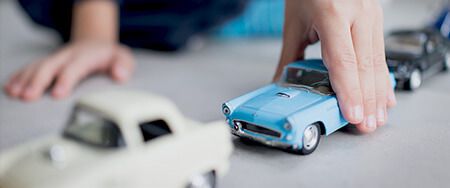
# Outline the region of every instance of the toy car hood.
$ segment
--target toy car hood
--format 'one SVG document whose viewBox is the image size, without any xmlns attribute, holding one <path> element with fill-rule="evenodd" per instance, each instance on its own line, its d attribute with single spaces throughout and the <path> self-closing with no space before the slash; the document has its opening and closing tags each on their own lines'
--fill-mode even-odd
<svg viewBox="0 0 450 188">
<path fill-rule="evenodd" d="M 78 171 L 85 171 L 86 175 L 93 167 L 98 166 L 100 161 L 102 158 L 102 152 L 107 152 L 100 150 L 93 150 L 67 139 L 60 137 L 51 137 L 53 138 L 42 140 L 39 146 L 32 149 L 28 148 L 22 151 L 16 159 L 10 163 L 3 173 L 3 177 L 0 181 L 0 187 L 6 187 L 10 188 L 21 187 L 68 187 L 63 183 L 70 182 L 70 179 L 76 178 L 81 180 L 80 173 L 76 174 L 74 173 Z M 65 173 L 60 173 L 64 170 Z"/>
<path fill-rule="evenodd" d="M 325 96 L 315 93 L 306 89 L 285 87 L 282 87 L 275 83 L 273 89 L 263 93 L 245 102 L 240 107 L 247 110 L 253 111 L 253 114 L 257 116 L 260 112 L 267 113 L 271 113 L 275 115 L 279 115 L 281 117 L 286 117 L 296 112 L 298 112 L 322 100 Z"/>
</svg>

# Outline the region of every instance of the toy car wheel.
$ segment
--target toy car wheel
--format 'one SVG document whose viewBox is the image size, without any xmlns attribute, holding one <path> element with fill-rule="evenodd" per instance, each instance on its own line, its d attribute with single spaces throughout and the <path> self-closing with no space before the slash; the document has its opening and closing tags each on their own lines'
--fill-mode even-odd
<svg viewBox="0 0 450 188">
<path fill-rule="evenodd" d="M 417 68 L 415 68 L 412 72 L 410 77 L 408 81 L 406 82 L 405 83 L 404 87 L 406 90 L 410 90 L 412 91 L 420 87 L 422 83 L 422 75 L 421 71 Z"/>
<path fill-rule="evenodd" d="M 449 70 L 450 66 L 450 53 L 446 53 L 444 62 L 443 69 L 445 71 Z"/>
<path fill-rule="evenodd" d="M 302 139 L 303 146 L 301 150 L 301 153 L 305 155 L 308 154 L 312 153 L 317 147 L 319 143 L 321 134 L 320 128 L 321 127 L 316 124 L 312 124 L 308 126 L 304 129 L 303 136 L 302 135 L 303 141 Z"/>
<path fill-rule="evenodd" d="M 189 184 L 188 183 L 187 188 L 215 188 L 216 186 L 216 177 L 214 172 L 212 171 L 209 172 L 195 175 L 196 176 L 191 177 Z"/>
<path fill-rule="evenodd" d="M 293 146 L 285 149 L 285 151 L 292 153 L 303 155 L 307 155 L 310 154 L 315 151 L 320 142 L 321 130 L 319 125 L 314 123 L 315 124 L 308 125 L 303 132 L 303 134 L 301 138 L 302 139 L 303 147 L 299 148 Z"/>
</svg>

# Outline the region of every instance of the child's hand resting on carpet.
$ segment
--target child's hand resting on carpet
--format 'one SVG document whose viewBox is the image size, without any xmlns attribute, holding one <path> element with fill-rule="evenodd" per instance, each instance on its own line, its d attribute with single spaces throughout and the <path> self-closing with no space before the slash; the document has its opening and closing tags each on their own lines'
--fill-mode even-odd
<svg viewBox="0 0 450 188">
<path fill-rule="evenodd" d="M 5 90 L 10 96 L 27 101 L 38 100 L 47 89 L 51 89 L 52 96 L 56 98 L 62 98 L 70 94 L 75 86 L 84 78 L 92 74 L 100 72 L 108 72 L 114 80 L 121 82 L 125 81 L 131 76 L 134 64 L 132 55 L 129 49 L 121 45 L 117 44 L 117 5 L 111 1 L 79 1 L 74 8 L 74 14 L 72 26 L 72 36 L 71 40 L 67 45 L 48 57 L 40 61 L 26 66 L 18 71 L 13 75 L 5 86 Z"/>
</svg>

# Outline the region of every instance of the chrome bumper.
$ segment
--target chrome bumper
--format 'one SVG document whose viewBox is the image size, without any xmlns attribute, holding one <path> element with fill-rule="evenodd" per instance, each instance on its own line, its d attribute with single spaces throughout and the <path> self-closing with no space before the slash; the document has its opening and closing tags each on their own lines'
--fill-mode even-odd
<svg viewBox="0 0 450 188">
<path fill-rule="evenodd" d="M 244 131 L 238 130 L 240 131 L 232 130 L 231 133 L 239 137 L 245 137 L 268 146 L 274 147 L 281 148 L 285 149 L 293 147 L 296 148 L 297 146 L 282 142 L 281 141 L 269 140 L 264 139 L 262 136 L 260 137 L 245 133 Z M 259 133 L 255 133 L 253 134 L 257 134 Z"/>
</svg>

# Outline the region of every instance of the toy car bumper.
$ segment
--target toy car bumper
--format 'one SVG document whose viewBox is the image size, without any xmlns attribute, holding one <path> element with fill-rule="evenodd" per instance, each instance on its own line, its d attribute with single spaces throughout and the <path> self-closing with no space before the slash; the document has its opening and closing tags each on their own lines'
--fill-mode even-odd
<svg viewBox="0 0 450 188">
<path fill-rule="evenodd" d="M 263 144 L 268 146 L 286 149 L 289 148 L 293 147 L 297 147 L 290 143 L 288 143 L 284 141 L 281 139 L 277 140 L 273 138 L 266 138 L 269 136 L 262 135 L 257 133 L 253 133 L 249 131 L 237 130 L 232 129 L 232 134 L 233 134 L 239 137 L 248 138 L 252 140 Z"/>
</svg>

